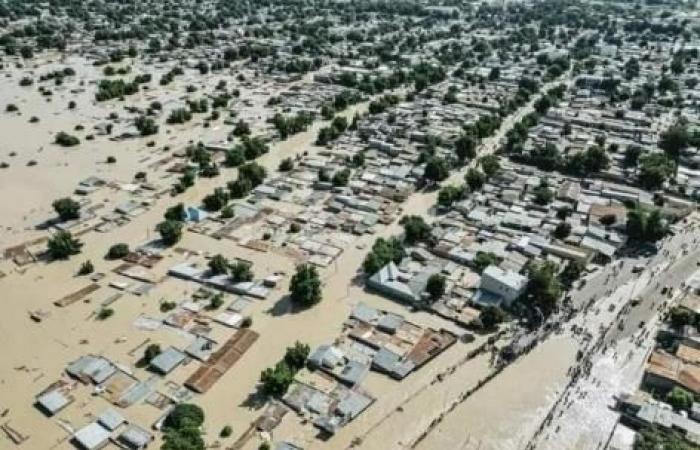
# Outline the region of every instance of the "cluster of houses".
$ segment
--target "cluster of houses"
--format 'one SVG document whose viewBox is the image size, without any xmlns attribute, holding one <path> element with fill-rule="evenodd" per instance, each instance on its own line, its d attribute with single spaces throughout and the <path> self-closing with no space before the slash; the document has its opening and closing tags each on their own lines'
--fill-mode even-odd
<svg viewBox="0 0 700 450">
<path fill-rule="evenodd" d="M 656 338 L 658 343 L 657 347 L 651 352 L 647 361 L 639 390 L 631 394 L 622 394 L 618 400 L 618 408 L 621 413 L 621 423 L 636 429 L 643 427 L 654 426 L 679 433 L 686 441 L 700 446 L 700 402 L 696 401 L 700 393 L 700 333 L 697 327 L 697 318 L 693 323 L 679 326 L 668 323 L 659 330 Z M 683 313 L 693 318 L 700 317 L 700 270 L 687 281 L 687 289 L 675 306 L 677 313 Z M 680 390 L 690 396 L 691 402 L 684 406 L 668 404 L 669 394 L 675 390 Z"/>
<path fill-rule="evenodd" d="M 455 343 L 458 337 L 450 331 L 426 328 L 409 321 L 401 315 L 376 309 L 364 303 L 357 303 L 344 326 L 343 334 L 331 344 L 320 345 L 309 354 L 307 363 L 309 370 L 301 370 L 282 401 L 299 414 L 312 419 L 314 425 L 322 431 L 331 435 L 358 416 L 376 400 L 361 386 L 371 370 L 398 380 L 405 378 Z"/>
</svg>

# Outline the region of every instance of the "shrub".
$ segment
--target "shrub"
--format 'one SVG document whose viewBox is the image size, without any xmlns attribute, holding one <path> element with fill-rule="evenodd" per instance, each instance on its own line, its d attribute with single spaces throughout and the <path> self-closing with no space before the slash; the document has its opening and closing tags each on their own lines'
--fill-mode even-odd
<svg viewBox="0 0 700 450">
<path fill-rule="evenodd" d="M 124 243 L 119 243 L 111 246 L 108 251 L 107 256 L 108 259 L 119 259 L 123 258 L 128 255 L 130 250 L 128 245 Z"/>
<path fill-rule="evenodd" d="M 94 267 L 91 261 L 89 260 L 85 260 L 81 265 L 78 272 L 79 275 L 85 275 L 90 274 L 94 272 Z"/>
<path fill-rule="evenodd" d="M 72 255 L 80 253 L 80 250 L 83 244 L 77 239 L 72 237 L 69 231 L 57 231 L 48 241 L 47 249 L 50 256 L 55 259 L 66 259 Z"/>
<path fill-rule="evenodd" d="M 59 145 L 64 147 L 68 147 L 75 146 L 80 144 L 80 140 L 76 137 L 64 132 L 59 132 L 56 136 L 54 142 Z"/>
<path fill-rule="evenodd" d="M 113 316 L 115 311 L 111 308 L 102 308 L 98 311 L 97 315 L 97 319 L 100 320 L 105 320 Z"/>
<path fill-rule="evenodd" d="M 80 204 L 74 200 L 68 197 L 55 200 L 52 205 L 54 210 L 55 210 L 61 220 L 64 221 L 76 219 L 80 217 Z"/>
</svg>

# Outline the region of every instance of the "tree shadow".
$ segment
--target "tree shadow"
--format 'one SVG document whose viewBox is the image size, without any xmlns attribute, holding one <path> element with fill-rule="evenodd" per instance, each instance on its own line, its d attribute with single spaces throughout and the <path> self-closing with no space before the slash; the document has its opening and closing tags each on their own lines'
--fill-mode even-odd
<svg viewBox="0 0 700 450">
<path fill-rule="evenodd" d="M 310 307 L 304 307 L 293 304 L 291 300 L 291 296 L 288 294 L 283 296 L 270 308 L 264 312 L 274 317 L 278 317 L 286 315 L 296 314 L 307 310 Z"/>
<path fill-rule="evenodd" d="M 264 407 L 267 402 L 267 396 L 262 393 L 259 384 L 255 390 L 249 393 L 245 399 L 241 402 L 239 406 L 251 410 L 255 411 L 259 410 Z"/>
</svg>

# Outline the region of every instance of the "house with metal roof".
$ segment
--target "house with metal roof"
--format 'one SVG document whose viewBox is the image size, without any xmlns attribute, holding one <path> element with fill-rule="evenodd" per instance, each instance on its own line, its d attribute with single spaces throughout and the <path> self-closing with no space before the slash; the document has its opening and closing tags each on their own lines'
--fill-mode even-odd
<svg viewBox="0 0 700 450">
<path fill-rule="evenodd" d="M 161 374 L 166 375 L 173 370 L 184 361 L 187 355 L 173 347 L 169 347 L 152 359 L 149 365 L 150 369 Z"/>
<path fill-rule="evenodd" d="M 68 374 L 84 382 L 90 380 L 96 384 L 100 384 L 105 381 L 117 371 L 116 367 L 108 360 L 100 356 L 86 355 L 81 357 L 77 360 L 69 364 L 66 370 Z"/>
<path fill-rule="evenodd" d="M 499 267 L 494 265 L 489 265 L 482 273 L 480 284 L 480 289 L 490 292 L 503 298 L 505 302 L 510 303 L 520 296 L 525 290 L 527 283 L 527 277 L 511 271 L 505 271 Z"/>
<path fill-rule="evenodd" d="M 118 437 L 118 442 L 131 450 L 144 450 L 154 439 L 153 435 L 146 430 L 134 424 L 130 424 Z"/>
<path fill-rule="evenodd" d="M 109 408 L 97 417 L 97 422 L 108 430 L 113 431 L 126 422 L 123 416 L 118 412 L 112 408 Z"/>
<path fill-rule="evenodd" d="M 75 400 L 73 398 L 65 395 L 59 389 L 54 389 L 41 395 L 36 398 L 36 405 L 45 413 L 50 416 L 55 415 Z"/>
<path fill-rule="evenodd" d="M 73 440 L 79 448 L 86 450 L 96 450 L 104 447 L 108 443 L 111 432 L 96 422 L 92 422 L 77 431 L 73 436 Z"/>
</svg>

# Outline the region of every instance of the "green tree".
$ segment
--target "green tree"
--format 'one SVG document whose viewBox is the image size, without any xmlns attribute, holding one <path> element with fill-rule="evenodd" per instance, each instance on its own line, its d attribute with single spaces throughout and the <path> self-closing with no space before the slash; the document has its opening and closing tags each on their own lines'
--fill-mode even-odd
<svg viewBox="0 0 700 450">
<path fill-rule="evenodd" d="M 557 265 L 551 262 L 547 261 L 540 263 L 530 263 L 528 267 L 528 281 L 525 293 L 527 303 L 539 309 L 543 315 L 547 316 L 555 310 L 562 291 L 562 286 L 556 275 Z"/>
<path fill-rule="evenodd" d="M 694 401 L 694 395 L 690 392 L 680 387 L 676 386 L 666 395 L 666 400 L 674 409 L 679 410 L 690 410 Z"/>
<path fill-rule="evenodd" d="M 426 286 L 426 290 L 430 296 L 432 301 L 436 301 L 444 295 L 446 287 L 446 281 L 445 277 L 439 274 L 432 274 L 428 279 Z"/>
<path fill-rule="evenodd" d="M 629 167 L 636 167 L 638 163 L 640 157 L 642 153 L 642 148 L 637 145 L 628 145 L 625 151 L 623 162 L 624 166 Z"/>
<path fill-rule="evenodd" d="M 163 437 L 163 443 L 160 450 L 205 450 L 205 444 L 200 429 L 196 427 L 185 427 L 180 429 L 170 428 L 165 431 Z"/>
<path fill-rule="evenodd" d="M 475 168 L 469 168 L 465 176 L 465 181 L 471 192 L 481 189 L 486 181 L 485 175 L 479 170 Z"/>
<path fill-rule="evenodd" d="M 485 329 L 493 329 L 499 324 L 503 322 L 506 318 L 506 314 L 501 308 L 497 306 L 489 305 L 484 308 L 480 313 L 479 318 L 482 324 Z"/>
<path fill-rule="evenodd" d="M 94 266 L 90 260 L 85 260 L 81 265 L 78 272 L 79 275 L 86 275 L 90 274 L 94 272 Z"/>
<path fill-rule="evenodd" d="M 485 155 L 479 159 L 479 163 L 484 174 L 489 178 L 497 174 L 500 170 L 500 165 L 498 157 L 494 155 Z"/>
<path fill-rule="evenodd" d="M 549 187 L 545 185 L 541 185 L 536 188 L 533 191 L 534 196 L 533 200 L 536 204 L 541 205 L 546 205 L 552 202 L 554 195 L 553 191 Z"/>
<path fill-rule="evenodd" d="M 658 144 L 661 149 L 663 149 L 672 160 L 677 161 L 680 155 L 680 152 L 688 146 L 689 136 L 685 124 L 674 124 L 661 134 L 660 139 Z"/>
<path fill-rule="evenodd" d="M 112 245 L 109 249 L 107 253 L 107 259 L 119 259 L 123 258 L 128 255 L 130 250 L 128 244 L 124 243 L 119 243 Z"/>
<path fill-rule="evenodd" d="M 229 267 L 229 262 L 222 254 L 217 254 L 209 260 L 208 264 L 210 271 L 213 275 L 218 275 L 228 273 Z"/>
<path fill-rule="evenodd" d="M 156 229 L 159 233 L 164 244 L 168 246 L 171 246 L 175 244 L 180 240 L 182 236 L 182 231 L 183 225 L 180 221 L 167 220 L 162 222 L 157 225 Z"/>
<path fill-rule="evenodd" d="M 661 189 L 666 181 L 675 171 L 675 165 L 668 157 L 660 153 L 652 153 L 640 158 L 640 166 L 638 178 L 641 186 L 648 190 L 656 190 Z"/>
<path fill-rule="evenodd" d="M 442 206 L 448 207 L 452 205 L 455 201 L 459 200 L 462 195 L 462 189 L 458 186 L 450 185 L 446 185 L 441 188 L 438 194 L 438 203 Z"/>
<path fill-rule="evenodd" d="M 244 156 L 243 150 L 240 146 L 236 146 L 226 152 L 225 156 L 224 165 L 227 167 L 238 167 L 246 162 L 245 154 Z"/>
<path fill-rule="evenodd" d="M 559 239 L 564 239 L 570 235 L 571 231 L 571 226 L 569 223 L 565 222 L 559 222 L 553 232 L 554 236 Z"/>
<path fill-rule="evenodd" d="M 482 273 L 488 266 L 501 264 L 502 259 L 492 252 L 487 252 L 477 251 L 472 263 L 474 267 L 478 273 Z"/>
<path fill-rule="evenodd" d="M 80 209 L 81 207 L 79 203 L 68 197 L 55 200 L 52 204 L 53 208 L 58 215 L 60 220 L 64 221 L 76 219 L 80 218 Z"/>
<path fill-rule="evenodd" d="M 204 411 L 197 405 L 189 403 L 180 403 L 173 408 L 166 418 L 163 424 L 163 429 L 182 429 L 190 427 L 201 427 L 205 419 Z"/>
<path fill-rule="evenodd" d="M 677 329 L 680 329 L 688 325 L 694 325 L 696 322 L 695 318 L 695 314 L 691 311 L 683 307 L 675 306 L 670 310 L 669 315 L 669 319 L 672 326 Z"/>
<path fill-rule="evenodd" d="M 185 220 L 186 216 L 185 208 L 183 203 L 180 203 L 168 208 L 164 214 L 164 218 L 167 220 L 180 221 L 180 222 Z"/>
<path fill-rule="evenodd" d="M 76 137 L 64 132 L 59 132 L 56 136 L 54 142 L 59 145 L 65 147 L 70 147 L 75 146 L 80 144 L 80 140 Z"/>
<path fill-rule="evenodd" d="M 363 270 L 366 275 L 370 276 L 374 274 L 391 261 L 398 264 L 405 255 L 405 252 L 401 241 L 395 237 L 393 237 L 387 240 L 383 238 L 378 238 L 373 245 L 371 252 L 366 257 L 363 263 Z"/>
<path fill-rule="evenodd" d="M 400 222 L 404 228 L 404 239 L 407 243 L 412 244 L 428 240 L 431 234 L 431 229 L 421 216 L 410 215 L 410 216 L 403 216 Z"/>
<path fill-rule="evenodd" d="M 229 193 L 226 189 L 222 188 L 215 188 L 214 192 L 206 196 L 203 200 L 203 204 L 206 210 L 211 211 L 218 211 L 224 207 L 228 203 L 229 199 Z"/>
<path fill-rule="evenodd" d="M 293 347 L 288 347 L 285 352 L 284 361 L 293 371 L 298 371 L 304 367 L 310 352 L 310 349 L 309 345 L 296 341 Z"/>
<path fill-rule="evenodd" d="M 429 181 L 438 182 L 446 179 L 449 174 L 449 168 L 446 160 L 442 158 L 438 157 L 430 157 L 427 162 L 424 171 L 424 178 Z"/>
<path fill-rule="evenodd" d="M 294 378 L 294 374 L 292 370 L 284 361 L 280 361 L 272 368 L 267 368 L 260 374 L 260 381 L 262 385 L 261 390 L 265 395 L 277 397 L 281 397 L 286 393 Z"/>
<path fill-rule="evenodd" d="M 243 261 L 238 261 L 231 265 L 230 269 L 232 278 L 234 282 L 245 282 L 252 281 L 254 276 L 252 269 L 252 265 L 250 263 Z"/>
<path fill-rule="evenodd" d="M 585 269 L 585 264 L 581 262 L 577 261 L 570 261 L 561 272 L 558 277 L 563 287 L 567 289 L 570 289 L 575 281 L 578 280 L 583 273 Z"/>
<path fill-rule="evenodd" d="M 680 434 L 674 431 L 666 431 L 654 425 L 645 427 L 635 436 L 634 446 L 634 450 L 697 450 L 697 446 L 687 443 Z"/>
<path fill-rule="evenodd" d="M 293 158 L 284 158 L 280 163 L 278 167 L 278 171 L 283 172 L 287 172 L 291 171 L 294 167 L 294 163 L 292 159 Z"/>
<path fill-rule="evenodd" d="M 308 264 L 297 265 L 296 272 L 291 279 L 290 286 L 290 299 L 292 303 L 299 306 L 308 307 L 317 303 L 322 299 L 321 285 L 321 281 L 315 266 Z"/>
<path fill-rule="evenodd" d="M 473 135 L 467 134 L 462 134 L 456 139 L 454 143 L 454 147 L 455 153 L 460 162 L 464 162 L 466 159 L 470 159 L 476 157 L 476 148 L 478 144 L 477 139 Z"/>
<path fill-rule="evenodd" d="M 144 353 L 142 359 L 144 366 L 149 365 L 152 360 L 162 352 L 160 345 L 156 344 L 150 344 L 145 348 Z"/>
<path fill-rule="evenodd" d="M 73 237 L 70 232 L 62 230 L 52 235 L 49 239 L 47 244 L 47 248 L 49 256 L 54 259 L 65 259 L 71 256 L 79 253 L 83 244 L 78 239 Z"/>
</svg>

